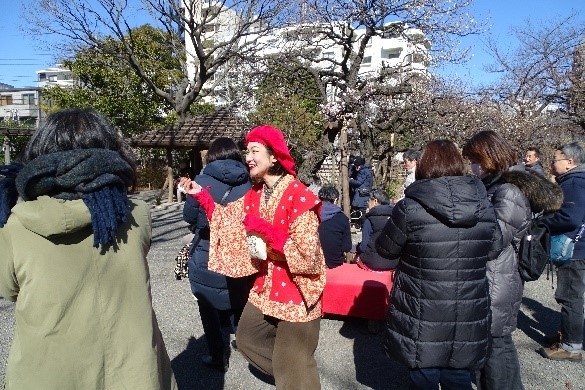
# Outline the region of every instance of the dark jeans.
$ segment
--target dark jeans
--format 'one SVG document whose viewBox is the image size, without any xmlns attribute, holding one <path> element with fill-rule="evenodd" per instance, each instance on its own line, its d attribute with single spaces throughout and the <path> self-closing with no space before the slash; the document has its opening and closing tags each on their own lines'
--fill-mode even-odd
<svg viewBox="0 0 585 390">
<path fill-rule="evenodd" d="M 584 324 L 584 311 L 585 275 L 585 260 L 581 259 L 574 259 L 564 265 L 557 268 L 557 288 L 555 294 L 555 299 L 561 306 L 561 325 L 560 330 L 562 335 L 563 343 L 572 344 L 580 344 L 582 349 Z"/>
<path fill-rule="evenodd" d="M 274 377 L 277 390 L 313 390 L 320 389 L 320 379 L 317 365 L 314 354 L 318 344 L 320 325 L 320 318 L 307 322 L 290 322 L 281 320 L 265 315 L 251 303 L 246 303 L 237 331 L 236 338 L 238 349 L 251 364 L 263 372 Z"/>
<path fill-rule="evenodd" d="M 409 390 L 439 390 L 439 383 L 441 386 L 441 390 L 472 390 L 472 372 L 468 369 L 436 368 L 424 368 L 422 369 L 411 369 L 409 373 L 410 375 L 410 379 Z"/>
<path fill-rule="evenodd" d="M 489 357 L 485 367 L 478 373 L 477 390 L 499 390 L 503 389 L 510 390 L 524 390 L 524 387 L 521 380 L 519 360 L 511 335 L 500 337 L 493 337 Z"/>
<path fill-rule="evenodd" d="M 198 301 L 198 306 L 201 320 L 210 356 L 217 358 L 223 357 L 226 349 L 222 328 L 231 325 L 234 333 L 242 311 L 222 310 L 218 310 L 208 303 L 205 299 L 199 298 Z"/>
</svg>

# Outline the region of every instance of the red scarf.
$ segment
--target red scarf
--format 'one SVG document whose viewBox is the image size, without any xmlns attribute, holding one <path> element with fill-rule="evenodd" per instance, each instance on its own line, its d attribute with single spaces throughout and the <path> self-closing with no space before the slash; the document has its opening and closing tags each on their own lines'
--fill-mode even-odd
<svg viewBox="0 0 585 390">
<path fill-rule="evenodd" d="M 265 289 L 265 278 L 267 274 L 269 261 L 273 265 L 272 284 L 269 299 L 276 302 L 300 305 L 304 302 L 301 293 L 288 266 L 287 262 L 274 259 L 269 256 L 267 260 L 262 262 L 261 267 L 255 281 L 252 291 L 260 294 Z M 319 216 L 318 207 L 321 204 L 318 199 L 311 191 L 307 191 L 306 186 L 297 180 L 293 180 L 287 187 L 278 203 L 272 223 L 276 229 L 280 229 L 284 232 L 288 234 L 290 225 L 295 221 L 297 217 L 307 211 L 316 207 L 317 216 Z M 244 201 L 244 206 L 247 214 L 261 217 L 260 212 L 260 205 L 263 185 L 255 185 L 246 195 Z"/>
</svg>

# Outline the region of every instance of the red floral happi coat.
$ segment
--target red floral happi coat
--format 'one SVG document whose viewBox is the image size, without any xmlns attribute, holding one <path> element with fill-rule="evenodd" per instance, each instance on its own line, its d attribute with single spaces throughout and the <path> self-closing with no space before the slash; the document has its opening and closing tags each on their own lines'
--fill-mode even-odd
<svg viewBox="0 0 585 390">
<path fill-rule="evenodd" d="M 265 314 L 284 320 L 294 322 L 307 322 L 318 318 L 321 313 L 321 299 L 325 283 L 325 263 L 318 235 L 320 200 L 299 181 L 287 174 L 281 181 L 266 204 L 262 185 L 256 185 L 245 195 L 244 206 L 247 214 L 258 216 L 272 223 L 274 227 L 288 233 L 289 237 L 284 246 L 284 258 L 269 250 L 268 260 L 263 262 L 248 300 Z"/>
</svg>

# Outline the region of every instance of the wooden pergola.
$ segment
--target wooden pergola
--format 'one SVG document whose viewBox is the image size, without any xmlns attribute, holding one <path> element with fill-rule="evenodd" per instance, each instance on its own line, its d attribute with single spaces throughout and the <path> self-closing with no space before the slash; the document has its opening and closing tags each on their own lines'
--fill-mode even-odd
<svg viewBox="0 0 585 390">
<path fill-rule="evenodd" d="M 213 140 L 219 137 L 230 137 L 243 149 L 245 136 L 250 127 L 248 123 L 225 108 L 208 115 L 188 119 L 184 122 L 166 126 L 160 129 L 151 130 L 128 139 L 129 144 L 133 147 L 156 148 L 166 148 L 167 162 L 167 184 L 169 188 L 168 203 L 172 202 L 173 190 L 172 182 L 173 178 L 172 167 L 173 163 L 171 151 L 175 149 L 189 149 L 194 151 L 192 165 L 195 170 L 199 170 L 202 166 L 203 155 Z"/>
</svg>

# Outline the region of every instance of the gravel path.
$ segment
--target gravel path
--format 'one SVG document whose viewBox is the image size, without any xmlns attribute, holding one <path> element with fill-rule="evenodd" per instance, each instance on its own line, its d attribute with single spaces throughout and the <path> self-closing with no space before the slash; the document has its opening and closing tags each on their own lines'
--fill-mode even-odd
<svg viewBox="0 0 585 390">
<path fill-rule="evenodd" d="M 180 389 L 274 389 L 273 383 L 267 378 L 250 370 L 245 360 L 235 351 L 230 358 L 230 369 L 225 375 L 202 366 L 199 362 L 200 357 L 207 352 L 195 300 L 191 296 L 188 280 L 175 280 L 173 275 L 174 257 L 181 245 L 180 238 L 187 233 L 186 225 L 182 220 L 181 205 L 175 204 L 153 207 L 153 243 L 148 258 L 151 275 L 154 306 Z M 328 317 L 321 322 L 320 343 L 316 354 L 323 389 L 406 389 L 407 371 L 384 356 L 378 335 L 369 333 L 365 320 L 336 317 Z M 517 331 L 513 335 L 519 353 L 523 379 L 526 389 L 542 390 L 563 389 L 585 389 L 584 375 L 585 371 L 582 363 L 550 361 L 541 357 L 536 353 L 543 333 L 553 333 L 558 325 L 558 306 L 554 301 L 550 280 L 543 276 L 540 281 L 527 283 Z M 0 388 L 3 388 L 6 360 L 14 326 L 14 305 L 0 298 Z M 152 202 L 152 193 L 142 193 L 140 197 Z"/>
</svg>

